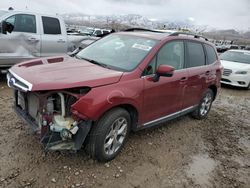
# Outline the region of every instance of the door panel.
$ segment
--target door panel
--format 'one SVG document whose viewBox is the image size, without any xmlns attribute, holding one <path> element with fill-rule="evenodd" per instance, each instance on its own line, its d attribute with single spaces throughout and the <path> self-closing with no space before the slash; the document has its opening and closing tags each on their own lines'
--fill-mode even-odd
<svg viewBox="0 0 250 188">
<path fill-rule="evenodd" d="M 183 108 L 186 108 L 195 105 L 199 104 L 202 96 L 205 84 L 206 84 L 207 78 L 210 74 L 209 68 L 210 67 L 205 65 L 205 55 L 203 47 L 203 46 L 200 42 L 187 41 L 186 44 L 186 64 L 188 73 L 188 77 L 187 86 L 185 90 L 184 96 L 185 100 L 183 102 Z"/>
<path fill-rule="evenodd" d="M 144 81 L 144 97 L 143 112 L 145 123 L 168 115 L 176 112 L 182 110 L 183 92 L 185 88 L 188 76 L 187 70 L 183 69 L 184 65 L 184 45 L 183 41 L 179 40 L 175 40 L 166 43 L 159 51 L 156 55 L 144 70 L 143 74 L 145 74 Z M 164 77 L 162 76 L 158 82 L 153 82 L 151 78 L 156 71 L 158 66 L 163 64 L 176 68 L 172 77 Z M 150 73 L 152 75 L 146 75 Z"/>
<path fill-rule="evenodd" d="M 185 92 L 184 96 L 185 100 L 183 102 L 183 108 L 186 108 L 195 105 L 199 104 L 201 98 L 203 93 L 203 87 L 205 82 L 206 84 L 206 76 L 207 78 L 206 71 L 209 68 L 203 67 L 196 67 L 188 69 L 188 76 L 187 87 L 185 88 Z"/>
<path fill-rule="evenodd" d="M 187 71 L 185 70 L 178 70 L 180 71 L 175 71 L 172 77 L 160 77 L 160 79 L 158 82 L 154 82 L 150 80 L 150 76 L 148 76 L 144 77 L 144 97 L 143 112 L 142 114 L 144 118 L 144 123 L 151 121 L 156 119 L 173 113 L 182 110 L 183 91 L 186 84 L 185 78 L 187 78 Z"/>
<path fill-rule="evenodd" d="M 12 33 L 2 34 L 0 34 L 0 57 L 1 65 L 3 66 L 4 64 L 8 65 L 12 65 L 23 60 L 39 57 L 40 57 L 41 40 L 40 35 L 41 34 L 37 34 L 36 19 L 35 15 L 23 14 L 16 14 L 6 19 L 6 21 L 11 23 L 14 25 L 14 29 Z"/>
<path fill-rule="evenodd" d="M 66 33 L 63 32 L 61 26 L 60 20 L 56 18 L 42 16 L 42 22 L 43 30 L 42 39 L 41 52 L 41 56 L 51 56 L 65 54 L 67 53 L 67 38 Z"/>
</svg>

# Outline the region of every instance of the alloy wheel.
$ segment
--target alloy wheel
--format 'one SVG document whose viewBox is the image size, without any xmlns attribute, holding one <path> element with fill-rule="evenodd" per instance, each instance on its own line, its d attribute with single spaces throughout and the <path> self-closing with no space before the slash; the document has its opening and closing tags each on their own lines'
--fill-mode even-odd
<svg viewBox="0 0 250 188">
<path fill-rule="evenodd" d="M 126 119 L 127 118 L 121 117 L 117 119 L 116 119 L 111 126 L 111 127 L 108 133 L 105 138 L 104 146 L 104 150 L 107 155 L 112 155 L 117 151 L 119 150 L 123 143 L 125 139 L 127 133 L 128 123 Z"/>
<path fill-rule="evenodd" d="M 201 116 L 205 116 L 208 112 L 212 103 L 212 97 L 210 93 L 207 93 L 205 97 L 204 96 L 203 100 L 201 104 L 200 111 Z"/>
</svg>

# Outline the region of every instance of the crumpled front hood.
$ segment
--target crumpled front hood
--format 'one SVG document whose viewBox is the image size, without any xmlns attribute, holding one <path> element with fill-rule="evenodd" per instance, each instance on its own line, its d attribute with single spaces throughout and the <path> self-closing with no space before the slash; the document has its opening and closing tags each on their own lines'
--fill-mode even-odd
<svg viewBox="0 0 250 188">
<path fill-rule="evenodd" d="M 49 90 L 56 90 L 70 88 L 87 86 L 88 87 L 94 87 L 111 84 L 118 82 L 123 73 L 118 71 L 107 69 L 97 65 L 95 65 L 86 61 L 73 58 L 66 56 L 64 57 L 53 57 L 40 59 L 29 61 L 14 65 L 9 71 L 10 73 L 8 81 L 9 86 L 15 85 L 16 83 L 27 86 L 28 90 L 32 91 Z"/>
</svg>

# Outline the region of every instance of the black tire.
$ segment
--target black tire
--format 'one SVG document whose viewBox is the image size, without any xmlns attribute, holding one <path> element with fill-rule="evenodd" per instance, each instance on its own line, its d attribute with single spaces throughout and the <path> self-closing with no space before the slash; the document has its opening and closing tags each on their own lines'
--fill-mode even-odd
<svg viewBox="0 0 250 188">
<path fill-rule="evenodd" d="M 119 153 L 123 147 L 128 137 L 130 131 L 131 125 L 131 119 L 129 114 L 125 109 L 121 108 L 115 108 L 105 113 L 101 119 L 94 123 L 94 124 L 90 132 L 89 137 L 86 144 L 86 150 L 89 155 L 94 159 L 96 159 L 99 161 L 104 162 L 109 161 L 115 158 Z M 120 129 L 118 130 L 114 129 L 114 126 L 117 127 L 121 126 L 121 130 L 124 125 L 126 124 L 126 130 L 119 135 L 118 133 Z M 109 146 L 107 146 L 111 148 L 106 148 L 105 146 L 109 145 Z M 125 123 L 120 125 L 119 124 L 123 122 Z M 123 135 L 125 137 L 122 139 Z M 114 148 L 117 146 L 118 148 Z M 111 142 L 110 146 L 109 144 Z M 111 135 L 110 137 L 108 136 Z M 107 142 L 106 144 L 104 143 Z"/>
<path fill-rule="evenodd" d="M 214 98 L 214 94 L 212 90 L 211 89 L 207 89 L 205 93 L 203 95 L 199 105 L 198 106 L 195 110 L 196 111 L 193 111 L 191 115 L 192 115 L 193 118 L 198 119 L 202 119 L 206 118 L 211 108 L 212 103 Z M 206 101 L 207 100 L 209 101 Z"/>
</svg>

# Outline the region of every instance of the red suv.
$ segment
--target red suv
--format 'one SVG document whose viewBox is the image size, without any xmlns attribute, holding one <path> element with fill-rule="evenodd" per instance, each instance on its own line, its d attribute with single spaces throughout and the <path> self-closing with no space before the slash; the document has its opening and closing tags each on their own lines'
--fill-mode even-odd
<svg viewBox="0 0 250 188">
<path fill-rule="evenodd" d="M 222 67 L 214 46 L 205 39 L 199 36 L 185 33 L 174 33 L 170 34 L 148 31 L 129 31 L 112 34 L 97 41 L 79 52 L 74 58 L 66 56 L 40 59 L 24 62 L 11 67 L 7 75 L 9 86 L 15 88 L 15 110 L 25 121 L 29 123 L 36 133 L 41 134 L 41 141 L 47 150 L 79 150 L 83 145 L 92 157 L 100 161 L 107 161 L 112 159 L 119 153 L 128 137 L 130 131 L 135 131 L 154 126 L 185 114 L 191 113 L 196 119 L 201 119 L 207 116 L 220 85 Z"/>
</svg>

